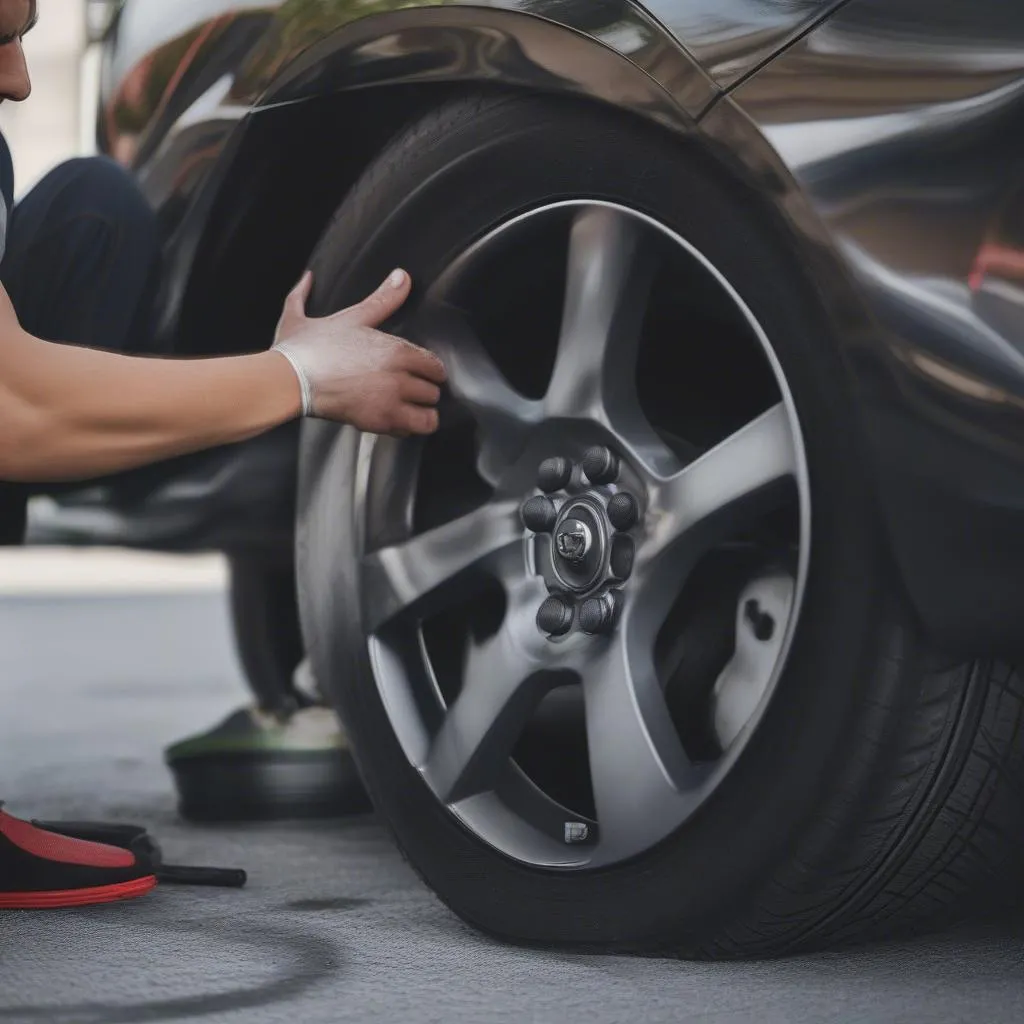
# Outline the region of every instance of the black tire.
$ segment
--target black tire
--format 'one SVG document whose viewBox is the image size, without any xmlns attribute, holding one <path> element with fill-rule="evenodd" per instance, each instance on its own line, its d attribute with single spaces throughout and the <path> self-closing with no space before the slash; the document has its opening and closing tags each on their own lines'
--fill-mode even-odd
<svg viewBox="0 0 1024 1024">
<path fill-rule="evenodd" d="M 303 446 L 298 544 L 301 614 L 316 673 L 346 721 L 369 793 L 413 866 L 455 912 L 486 931 L 517 941 L 664 950 L 707 956 L 775 955 L 933 923 L 958 911 L 986 883 L 1006 884 L 1024 824 L 1017 795 L 1022 682 L 1007 666 L 985 662 L 957 664 L 934 651 L 910 613 L 887 551 L 857 430 L 857 415 L 825 313 L 778 225 L 751 194 L 732 184 L 697 148 L 614 112 L 545 97 L 472 97 L 446 106 L 403 133 L 387 148 L 347 198 L 319 245 L 314 264 L 319 310 L 339 309 L 367 291 L 394 264 L 404 265 L 423 286 L 476 237 L 523 210 L 553 198 L 590 197 L 630 205 L 669 226 L 706 255 L 735 287 L 765 329 L 787 374 L 803 426 L 811 477 L 814 543 L 804 611 L 790 660 L 758 731 L 729 776 L 701 811 L 668 840 L 633 861 L 593 873 L 544 871 L 508 860 L 462 827 L 431 794 L 403 755 L 378 695 L 361 634 L 353 496 L 357 435 L 322 424 L 308 426 Z"/>
</svg>

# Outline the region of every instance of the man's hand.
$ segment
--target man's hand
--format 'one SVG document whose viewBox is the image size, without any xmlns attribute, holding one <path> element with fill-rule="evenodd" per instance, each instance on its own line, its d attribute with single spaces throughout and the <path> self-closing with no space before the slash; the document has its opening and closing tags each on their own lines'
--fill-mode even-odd
<svg viewBox="0 0 1024 1024">
<path fill-rule="evenodd" d="M 437 404 L 446 374 L 436 355 L 373 329 L 401 307 L 411 290 L 408 275 L 401 272 L 363 302 L 326 319 L 308 319 L 304 307 L 313 281 L 306 275 L 287 301 L 273 352 L 204 359 L 156 360 L 52 343 L 24 331 L 1 283 L 0 296 L 0 480 L 28 481 L 89 479 L 203 449 L 237 443 L 288 422 L 296 415 L 295 380 L 298 375 L 307 413 L 353 424 L 364 431 L 402 435 L 430 433 L 438 428 Z"/>
<path fill-rule="evenodd" d="M 360 303 L 325 318 L 317 319 L 306 316 L 306 306 L 312 286 L 312 274 L 308 271 L 287 298 L 273 347 L 291 361 L 303 388 L 304 414 L 347 423 L 369 433 L 398 435 L 429 434 L 438 428 L 437 404 L 447 375 L 440 359 L 431 352 L 375 329 L 404 304 L 412 287 L 408 273 L 395 270 L 378 290 Z"/>
</svg>

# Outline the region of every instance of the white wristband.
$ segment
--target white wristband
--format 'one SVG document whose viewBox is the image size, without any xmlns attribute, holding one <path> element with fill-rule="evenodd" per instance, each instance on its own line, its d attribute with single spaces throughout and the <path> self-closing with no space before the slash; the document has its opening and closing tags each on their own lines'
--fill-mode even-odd
<svg viewBox="0 0 1024 1024">
<path fill-rule="evenodd" d="M 278 352 L 287 359 L 295 373 L 300 386 L 302 409 L 302 417 L 311 417 L 313 413 L 313 403 L 311 383 L 305 371 L 297 359 L 284 348 L 275 346 L 273 350 Z"/>
</svg>

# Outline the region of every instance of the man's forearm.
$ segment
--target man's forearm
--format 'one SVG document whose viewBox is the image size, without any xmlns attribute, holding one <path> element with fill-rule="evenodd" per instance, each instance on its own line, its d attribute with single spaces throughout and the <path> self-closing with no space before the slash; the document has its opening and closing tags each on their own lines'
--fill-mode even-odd
<svg viewBox="0 0 1024 1024">
<path fill-rule="evenodd" d="M 440 425 L 436 408 L 447 373 L 437 355 L 376 329 L 397 312 L 410 294 L 411 280 L 404 271 L 394 271 L 376 291 L 361 302 L 323 318 L 308 318 L 305 309 L 313 283 L 307 272 L 286 300 L 272 351 L 249 356 L 208 359 L 147 359 L 41 341 L 22 330 L 6 291 L 0 284 L 0 480 L 19 481 L 78 480 L 96 477 L 197 450 L 242 441 L 291 420 L 304 412 L 373 433 L 401 436 L 432 434 Z"/>
<path fill-rule="evenodd" d="M 27 481 L 84 479 L 122 470 L 183 453 L 244 440 L 295 418 L 301 409 L 300 387 L 290 364 L 278 353 L 270 352 L 249 356 L 192 360 L 168 360 L 136 358 L 39 341 L 19 329 L 4 339 L 4 364 L 0 369 L 0 389 L 6 392 L 0 405 L 0 478 Z"/>
</svg>

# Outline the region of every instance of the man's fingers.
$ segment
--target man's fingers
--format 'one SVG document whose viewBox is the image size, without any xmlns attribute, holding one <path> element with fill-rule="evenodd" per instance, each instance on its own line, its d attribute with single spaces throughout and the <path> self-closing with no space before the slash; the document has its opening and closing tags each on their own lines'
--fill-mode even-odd
<svg viewBox="0 0 1024 1024">
<path fill-rule="evenodd" d="M 305 317 L 307 304 L 311 293 L 313 282 L 313 272 L 307 269 L 297 284 L 288 295 L 285 302 L 285 312 L 294 316 Z"/>
<path fill-rule="evenodd" d="M 447 373 L 441 358 L 432 352 L 402 339 L 405 347 L 406 356 L 405 367 L 410 373 L 421 377 L 438 385 L 444 384 L 447 379 Z"/>
<path fill-rule="evenodd" d="M 360 302 L 340 312 L 337 316 L 350 323 L 373 328 L 378 327 L 397 312 L 409 296 L 411 289 L 411 279 L 404 270 L 396 268 L 375 292 Z"/>
<path fill-rule="evenodd" d="M 403 381 L 400 388 L 400 393 L 404 402 L 426 406 L 436 406 L 440 400 L 441 390 L 439 386 L 421 378 L 409 375 Z"/>
<path fill-rule="evenodd" d="M 407 404 L 402 406 L 401 410 L 396 416 L 395 434 L 426 435 L 436 432 L 439 426 L 439 415 L 436 409 Z"/>
</svg>

